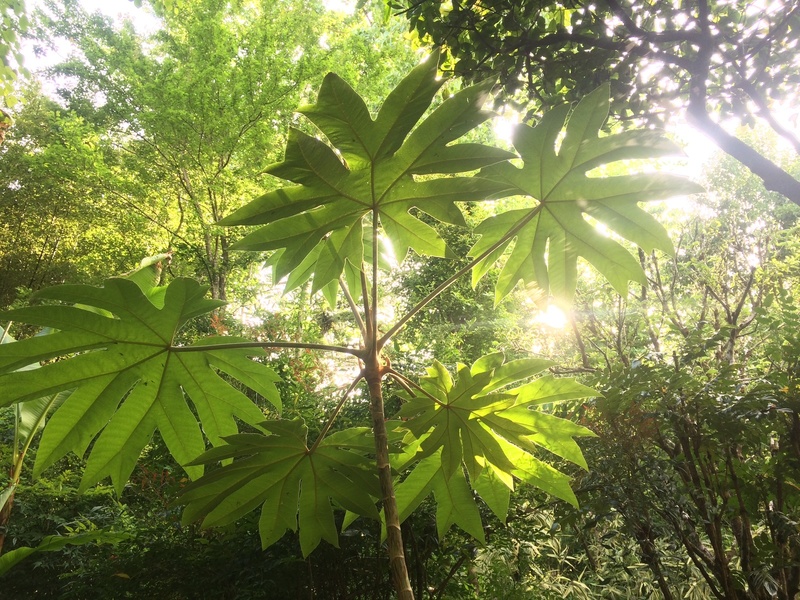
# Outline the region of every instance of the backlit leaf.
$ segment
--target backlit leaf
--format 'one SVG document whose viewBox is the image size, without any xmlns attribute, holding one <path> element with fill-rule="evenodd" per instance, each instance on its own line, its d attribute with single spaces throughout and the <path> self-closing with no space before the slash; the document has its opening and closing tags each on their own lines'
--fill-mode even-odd
<svg viewBox="0 0 800 600">
<path fill-rule="evenodd" d="M 379 514 L 375 504 L 381 493 L 373 461 L 366 455 L 375 448 L 369 428 L 355 428 L 330 434 L 312 450 L 306 443 L 307 429 L 301 420 L 291 421 L 267 421 L 260 425 L 272 435 L 242 434 L 226 437 L 226 444 L 209 450 L 196 460 L 195 464 L 211 465 L 221 460 L 234 459 L 229 463 L 207 474 L 183 489 L 179 502 L 186 505 L 182 521 L 188 523 L 202 517 L 204 526 L 225 525 L 262 506 L 259 527 L 263 548 L 281 538 L 287 529 L 299 532 L 302 553 L 307 556 L 323 539 L 338 547 L 338 537 L 332 503 L 353 513 L 378 519 Z"/>
<path fill-rule="evenodd" d="M 270 191 L 221 221 L 222 225 L 262 225 L 232 247 L 247 250 L 285 250 L 275 266 L 278 278 L 289 275 L 288 285 L 295 286 L 313 277 L 313 292 L 320 290 L 344 273 L 347 262 L 357 269 L 370 260 L 361 241 L 362 228 L 371 232 L 375 214 L 383 235 L 387 236 L 397 258 L 402 261 L 410 248 L 418 253 L 443 257 L 452 255 L 440 235 L 411 211 L 416 208 L 441 221 L 464 226 L 464 219 L 455 202 L 486 199 L 507 186 L 503 183 L 455 174 L 476 170 L 514 156 L 506 151 L 476 143 L 453 143 L 492 115 L 482 109 L 492 85 L 491 81 L 463 89 L 444 101 L 426 118 L 419 122 L 444 80 L 437 78 L 437 54 L 416 68 L 391 92 L 374 120 L 361 97 L 340 77 L 330 73 L 322 84 L 316 103 L 299 110 L 318 127 L 325 140 L 292 129 L 283 161 L 268 167 L 267 172 L 299 185 Z M 430 175 L 449 175 L 445 178 L 431 179 Z"/>
<path fill-rule="evenodd" d="M 408 396 L 398 415 L 405 420 L 395 424 L 415 436 L 419 450 L 414 457 L 407 456 L 400 462 L 418 461 L 411 472 L 397 485 L 396 494 L 401 518 L 405 518 L 433 491 L 437 504 L 437 525 L 440 535 L 452 524 L 456 524 L 477 538 L 482 539 L 482 528 L 473 515 L 478 515 L 465 475 L 466 470 L 471 485 L 500 519 L 504 519 L 515 478 L 534 485 L 559 498 L 573 504 L 578 503 L 569 485 L 569 477 L 542 460 L 542 448 L 586 469 L 586 462 L 574 438 L 594 435 L 586 428 L 536 409 L 544 404 L 596 395 L 594 391 L 570 379 L 556 379 L 548 375 L 523 385 L 517 384 L 536 375 L 549 365 L 547 361 L 528 359 L 505 362 L 496 354 L 481 357 L 470 369 L 460 364 L 455 381 L 441 364 L 435 362 L 420 385 L 429 395 Z"/>
<path fill-rule="evenodd" d="M 70 451 L 83 455 L 91 445 L 81 486 L 82 490 L 109 475 L 119 492 L 133 469 L 141 451 L 157 429 L 177 461 L 185 466 L 205 449 L 207 437 L 213 445 L 237 431 L 236 419 L 253 424 L 263 420 L 263 414 L 247 397 L 221 377 L 223 373 L 244 383 L 279 408 L 280 400 L 274 383 L 278 378 L 271 369 L 248 358 L 265 354 L 260 349 L 225 348 L 244 340 L 230 337 L 207 338 L 181 348 L 174 337 L 188 320 L 216 309 L 222 303 L 204 298 L 207 288 L 190 279 L 176 279 L 166 288 L 160 308 L 147 298 L 135 282 L 113 277 L 100 288 L 76 285 L 58 286 L 39 293 L 40 298 L 68 303 L 27 307 L 4 313 L 4 318 L 55 329 L 55 333 L 0 346 L 0 406 L 74 390 L 53 414 L 42 437 L 34 469 L 37 474 Z M 33 371 L 15 371 L 23 365 L 59 358 Z M 202 472 L 202 468 L 186 466 L 187 472 L 194 478 Z"/>
<path fill-rule="evenodd" d="M 548 111 L 534 128 L 521 123 L 515 131 L 513 142 L 522 159 L 521 168 L 505 162 L 482 169 L 481 176 L 506 184 L 507 188 L 501 195 L 521 195 L 533 200 L 528 207 L 508 211 L 486 219 L 475 230 L 482 236 L 470 251 L 471 257 L 490 252 L 473 270 L 473 284 L 477 282 L 502 255 L 505 249 L 511 248 L 498 278 L 495 295 L 497 303 L 510 292 L 518 282 L 533 283 L 562 301 L 570 302 L 576 288 L 578 256 L 583 257 L 605 276 L 620 294 L 624 294 L 629 280 L 644 283 L 644 275 L 638 261 L 619 243 L 599 230 L 586 216 L 648 252 L 656 248 L 671 254 L 672 244 L 664 228 L 650 215 L 639 207 L 637 203 L 703 191 L 700 187 L 684 178 L 663 173 L 643 173 L 603 177 L 587 175 L 593 168 L 628 159 L 649 159 L 681 152 L 676 146 L 655 132 L 642 130 L 599 137 L 599 131 L 608 113 L 608 86 L 602 86 L 582 99 L 570 116 L 567 106 Z M 564 136 L 557 150 L 557 144 L 563 130 Z"/>
</svg>

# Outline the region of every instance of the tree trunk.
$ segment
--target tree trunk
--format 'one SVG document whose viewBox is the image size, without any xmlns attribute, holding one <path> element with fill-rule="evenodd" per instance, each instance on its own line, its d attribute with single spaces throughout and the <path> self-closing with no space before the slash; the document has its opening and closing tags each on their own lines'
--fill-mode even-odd
<svg viewBox="0 0 800 600">
<path fill-rule="evenodd" d="M 394 490 L 388 451 L 388 438 L 385 421 L 381 382 L 383 373 L 378 352 L 371 352 L 365 361 L 365 378 L 369 388 L 371 413 L 376 452 L 376 459 L 382 495 L 382 502 L 386 525 L 388 549 L 392 579 L 397 593 L 398 600 L 415 600 L 406 565 L 399 517 Z"/>
</svg>

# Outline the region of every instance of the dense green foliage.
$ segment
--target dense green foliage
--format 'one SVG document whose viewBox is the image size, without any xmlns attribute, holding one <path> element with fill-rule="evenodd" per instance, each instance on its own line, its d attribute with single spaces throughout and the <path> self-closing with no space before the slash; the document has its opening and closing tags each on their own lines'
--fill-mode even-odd
<svg viewBox="0 0 800 600">
<path fill-rule="evenodd" d="M 719 123 L 721 119 L 735 117 L 750 125 L 762 118 L 800 152 L 800 140 L 780 115 L 781 102 L 791 104 L 800 89 L 800 67 L 795 59 L 800 16 L 800 5 L 795 1 L 759 5 L 749 2 L 719 2 L 700 0 L 682 3 L 605 0 L 591 3 L 572 1 L 555 3 L 538 0 L 483 0 L 465 3 L 455 0 L 387 0 L 387 4 L 406 18 L 423 41 L 445 48 L 452 58 L 450 69 L 474 82 L 497 77 L 503 90 L 499 103 L 514 102 L 524 113 L 540 115 L 545 108 L 576 102 L 604 82 L 612 85 L 613 112 L 621 122 L 669 123 L 685 110 L 688 118 L 717 145 L 757 174 L 767 187 L 800 204 L 800 182 L 741 139 L 729 134 Z"/>
<path fill-rule="evenodd" d="M 413 61 L 392 35 L 316 6 L 314 20 L 284 1 L 242 19 L 243 5 L 202 2 L 184 16 L 159 3 L 165 30 L 145 39 L 131 27 L 84 15 L 72 3 L 36 23 L 42 40 L 47 32 L 74 40 L 75 56 L 52 71 L 70 77 L 58 104 L 31 87 L 0 162 L 8 183 L 0 195 L 9 233 L 2 253 L 9 302 L 19 288 L 68 280 L 5 312 L 19 341 L 0 345 L 0 460 L 12 465 L 12 478 L 0 482 L 3 591 L 15 597 L 301 598 L 790 598 L 799 591 L 796 208 L 765 193 L 731 164 L 711 174 L 706 187 L 715 191 L 687 218 L 657 206 L 652 217 L 638 203 L 701 188 L 685 179 L 636 168 L 629 162 L 669 155 L 678 149 L 652 131 L 603 132 L 610 99 L 604 87 L 513 133 L 513 151 L 498 149 L 482 125 L 493 115 L 485 107 L 491 82 L 463 86 L 439 77 L 436 60 L 428 59 L 405 76 L 388 68 L 379 78 L 368 72 L 391 53 L 394 66 L 405 72 Z M 532 329 L 547 306 L 561 305 L 574 338 L 565 329 Z M 136 262 L 125 257 L 173 247 L 125 277 L 90 286 Z M 292 26 L 298 50 L 289 57 L 271 32 Z M 257 225 L 245 233 L 221 225 Z"/>
<path fill-rule="evenodd" d="M 365 103 L 336 75 L 326 76 L 315 104 L 303 110 L 339 152 L 295 129 L 289 137 L 285 159 L 268 170 L 301 185 L 270 192 L 223 220 L 222 224 L 267 224 L 236 244 L 250 250 L 284 250 L 272 267 L 291 289 L 313 277 L 312 293 L 324 289 L 332 307 L 340 284 L 362 332 L 360 347 L 313 344 L 309 347 L 355 355 L 365 365 L 310 448 L 303 421 L 260 421 L 261 412 L 240 393 L 219 382 L 213 366 L 281 406 L 271 385 L 275 374 L 244 358 L 260 347 L 298 347 L 281 341 L 248 342 L 233 338 L 206 338 L 188 346 L 175 337 L 188 319 L 215 310 L 220 302 L 201 299 L 204 289 L 189 279 L 175 279 L 167 286 L 139 286 L 123 279 L 108 279 L 102 288 L 63 286 L 40 292 L 38 298 L 76 305 L 48 304 L 8 312 L 7 319 L 58 330 L 0 348 L 4 405 L 68 390 L 74 390 L 47 423 L 36 467 L 41 470 L 71 450 L 82 456 L 91 445 L 81 490 L 109 474 L 119 494 L 143 448 L 157 428 L 172 455 L 193 479 L 200 475 L 199 465 L 234 460 L 194 481 L 182 493 L 187 523 L 204 514 L 206 525 L 231 523 L 263 502 L 259 531 L 265 547 L 277 541 L 286 529 L 299 529 L 302 552 L 306 555 L 323 540 L 339 543 L 330 501 L 359 514 L 378 518 L 375 501 L 382 500 L 395 587 L 401 597 L 413 597 L 403 555 L 400 524 L 432 489 L 437 499 L 437 531 L 442 537 L 454 522 L 482 541 L 481 520 L 465 478 L 501 519 L 516 477 L 574 503 L 566 477 L 531 454 L 540 446 L 567 460 L 586 466 L 572 437 L 590 433 L 583 428 L 529 409 L 593 393 L 572 381 L 543 378 L 507 391 L 506 386 L 531 378 L 547 365 L 541 361 L 504 361 L 501 352 L 481 358 L 470 369 L 461 366 L 455 384 L 439 362 L 419 386 L 381 359 L 381 347 L 425 302 L 419 304 L 381 335 L 378 315 L 379 238 L 385 235 L 400 263 L 412 248 L 419 254 L 447 256 L 443 239 L 409 211 L 417 209 L 446 222 L 465 224 L 455 202 L 528 193 L 537 204 L 521 222 L 534 247 L 550 243 L 551 268 L 543 272 L 544 254 L 532 254 L 539 268 L 521 275 L 566 300 L 574 289 L 575 260 L 559 255 L 554 239 L 583 221 L 581 210 L 561 214 L 541 228 L 542 216 L 579 202 L 587 210 L 586 171 L 623 158 L 657 156 L 675 148 L 653 136 L 595 139 L 608 109 L 603 89 L 587 98 L 572 113 L 564 138 L 546 173 L 524 150 L 553 147 L 567 115 L 563 113 L 516 139 L 523 149 L 523 166 L 510 173 L 491 168 L 514 155 L 482 144 L 451 144 L 485 120 L 486 83 L 464 88 L 442 102 L 427 118 L 418 123 L 440 86 L 435 56 L 403 78 L 372 120 Z M 647 239 L 618 219 L 619 206 L 635 213 L 637 201 L 661 197 L 667 182 L 676 191 L 698 189 L 677 177 L 644 175 L 595 181 L 600 196 L 589 200 L 593 217 L 652 247 L 653 221 Z M 326 435 L 343 403 L 363 377 L 369 388 L 372 429 L 347 429 Z M 470 266 L 496 261 L 521 228 L 479 229 L 485 241 Z M 409 391 L 399 421 L 385 424 L 381 380 L 389 375 Z M 269 433 L 232 435 L 233 415 Z M 211 444 L 225 443 L 196 458 L 205 445 L 186 398 L 190 398 Z M 46 378 L 15 369 L 56 356 L 65 358 L 41 368 Z M 395 471 L 417 464 L 401 483 L 393 482 L 388 455 L 393 451 Z M 367 470 L 369 439 L 374 443 L 378 471 Z M 434 174 L 454 174 L 484 168 L 477 176 L 430 178 Z M 504 297 L 517 282 L 515 274 L 497 290 Z M 593 258 L 603 253 L 588 245 L 579 252 Z M 518 240 L 509 263 L 526 247 Z M 556 264 L 567 265 L 560 277 L 553 275 Z M 628 276 L 614 282 L 624 287 Z"/>
</svg>

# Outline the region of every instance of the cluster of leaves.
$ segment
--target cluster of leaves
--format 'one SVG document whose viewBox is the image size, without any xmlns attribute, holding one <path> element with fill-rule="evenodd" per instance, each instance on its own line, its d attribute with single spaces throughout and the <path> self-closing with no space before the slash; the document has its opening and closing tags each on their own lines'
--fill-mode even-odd
<svg viewBox="0 0 800 600">
<path fill-rule="evenodd" d="M 287 276 L 290 288 L 312 281 L 312 293 L 320 291 L 335 305 L 337 285 L 343 288 L 357 320 L 362 320 L 353 298 L 364 297 L 363 348 L 322 346 L 362 358 L 373 404 L 382 402 L 370 384 L 389 374 L 408 389 L 398 422 L 391 423 L 399 518 L 406 518 L 432 490 L 436 499 L 439 536 L 456 524 L 480 540 L 484 533 L 471 486 L 499 519 L 504 518 L 516 478 L 574 504 L 568 476 L 541 460 L 549 454 L 586 467 L 574 437 L 590 435 L 587 429 L 538 410 L 557 402 L 587 397 L 593 391 L 571 380 L 546 376 L 518 386 L 550 365 L 530 359 L 506 362 L 500 352 L 484 356 L 469 367 L 460 364 L 455 382 L 439 362 L 418 385 L 379 362 L 378 352 L 409 315 L 398 320 L 380 339 L 377 314 L 379 237 L 385 236 L 398 260 L 409 252 L 446 257 L 449 253 L 443 239 L 416 211 L 448 224 L 465 223 L 457 203 L 520 195 L 520 208 L 491 217 L 478 226 L 472 261 L 456 277 L 474 267 L 476 282 L 495 262 L 504 261 L 494 296 L 502 300 L 521 279 L 566 302 L 576 287 L 578 256 L 584 256 L 619 289 L 642 277 L 641 268 L 620 242 L 599 236 L 586 221 L 590 217 L 645 248 L 672 251 L 666 233 L 637 203 L 700 188 L 678 176 L 645 174 L 598 178 L 587 175 L 596 166 L 631 158 L 648 158 L 678 151 L 675 146 L 648 132 L 599 136 L 608 111 L 607 88 L 588 95 L 572 112 L 557 110 L 534 127 L 520 125 L 513 138 L 522 166 L 507 162 L 517 155 L 483 144 L 457 142 L 492 115 L 483 109 L 492 82 L 462 88 L 423 118 L 442 83 L 436 55 L 414 69 L 394 90 L 373 119 L 362 99 L 338 75 L 327 75 L 315 104 L 301 109 L 328 139 L 291 131 L 284 160 L 268 168 L 271 173 L 297 184 L 266 193 L 221 222 L 262 226 L 235 244 L 238 249 L 278 251 L 272 263 L 279 277 Z M 339 543 L 333 506 L 378 519 L 377 500 L 391 498 L 385 480 L 380 481 L 382 443 L 377 431 L 356 427 L 329 434 L 327 426 L 310 446 L 303 421 L 269 420 L 230 380 L 245 385 L 280 409 L 275 373 L 261 362 L 264 346 L 281 346 L 280 342 L 253 342 L 225 335 L 182 344 L 180 330 L 189 320 L 220 308 L 221 301 L 204 299 L 207 288 L 190 279 L 178 278 L 165 287 L 149 287 L 116 277 L 99 288 L 69 284 L 38 293 L 48 303 L 7 312 L 2 317 L 58 331 L 0 347 L 0 404 L 8 405 L 71 389 L 72 393 L 48 421 L 37 456 L 36 473 L 71 451 L 88 457 L 81 490 L 109 476 L 120 493 L 155 430 L 191 479 L 181 498 L 187 522 L 203 516 L 205 525 L 229 524 L 262 505 L 259 529 L 264 547 L 299 526 L 301 551 L 306 555 L 323 540 Z M 49 361 L 34 375 L 17 369 L 38 361 Z M 239 434 L 235 418 L 259 431 Z M 373 413 L 373 425 L 384 425 L 381 404 Z M 368 468 L 373 451 L 378 455 L 379 470 Z M 225 463 L 201 476 L 205 466 Z"/>
<path fill-rule="evenodd" d="M 797 2 L 756 7 L 746 1 L 712 2 L 705 0 L 683 4 L 609 0 L 588 4 L 573 1 L 555 4 L 538 0 L 487 0 L 474 3 L 404 0 L 388 0 L 388 4 L 402 13 L 424 41 L 446 48 L 452 57 L 450 67 L 458 74 L 476 81 L 498 76 L 505 91 L 500 103 L 517 101 L 518 109 L 539 115 L 543 109 L 577 101 L 601 83 L 611 84 L 615 114 L 622 123 L 668 123 L 685 107 L 687 120 L 698 127 L 724 151 L 756 173 L 767 187 L 800 205 L 800 181 L 722 127 L 713 114 L 735 117 L 750 126 L 762 118 L 800 153 L 800 141 L 779 116 L 781 102 L 797 95 L 800 76 L 794 50 L 800 21 Z"/>
<path fill-rule="evenodd" d="M 438 54 L 413 70 L 390 94 L 374 122 L 362 98 L 334 73 L 326 77 L 315 105 L 301 109 L 321 130 L 331 145 L 293 129 L 284 160 L 268 168 L 272 174 L 301 184 L 267 193 L 221 221 L 225 225 L 264 225 L 233 246 L 244 250 L 285 250 L 274 263 L 278 279 L 288 275 L 289 289 L 313 279 L 312 290 L 334 294 L 344 272 L 355 296 L 359 295 L 358 269 L 372 261 L 369 245 L 364 244 L 363 220 L 371 230 L 380 226 L 399 261 L 411 250 L 431 256 L 449 256 L 442 236 L 409 211 L 416 208 L 444 223 L 466 225 L 456 202 L 520 195 L 532 200 L 529 207 L 491 217 L 475 228 L 481 239 L 469 253 L 480 260 L 473 273 L 475 283 L 501 257 L 513 239 L 517 242 L 500 275 L 496 293 L 499 301 L 520 281 L 538 284 L 542 291 L 568 301 L 575 291 L 578 255 L 586 258 L 621 291 L 629 280 L 642 281 L 641 267 L 619 243 L 598 233 L 586 220 L 587 215 L 648 250 L 673 251 L 664 228 L 639 207 L 637 203 L 701 190 L 697 185 L 674 175 L 643 174 L 601 178 L 587 176 L 594 167 L 627 159 L 651 158 L 679 152 L 676 146 L 660 136 L 642 130 L 599 138 L 599 132 L 608 115 L 608 89 L 602 87 L 584 98 L 568 118 L 568 107 L 553 111 L 534 127 L 519 125 L 512 140 L 524 163 L 520 169 L 505 161 L 514 155 L 482 144 L 451 143 L 492 115 L 482 109 L 491 87 L 490 81 L 464 88 L 443 102 L 431 115 L 414 128 L 444 81 L 436 78 Z M 477 177 L 418 178 L 422 175 L 463 173 L 484 167 Z M 564 137 L 557 150 L 557 139 L 563 130 Z"/>
<path fill-rule="evenodd" d="M 21 47 L 21 39 L 29 25 L 24 0 L 3 0 L 0 4 L 0 26 L 4 32 L 0 39 L 0 96 L 8 107 L 12 107 L 17 101 L 14 86 L 20 71 L 27 73 L 23 66 L 24 59 Z M 7 125 L 8 115 L 0 109 L 0 144 Z"/>
<path fill-rule="evenodd" d="M 80 456 L 92 445 L 82 485 L 82 490 L 109 475 L 120 491 L 134 468 L 140 452 L 157 428 L 178 461 L 185 465 L 203 451 L 206 445 L 197 419 L 192 413 L 183 394 L 191 398 L 209 440 L 213 443 L 236 431 L 235 416 L 247 423 L 261 422 L 263 415 L 248 398 L 227 384 L 213 368 L 225 372 L 246 384 L 279 407 L 280 401 L 273 382 L 278 378 L 270 368 L 247 359 L 259 351 L 224 348 L 242 341 L 231 337 L 207 338 L 191 346 L 195 352 L 175 345 L 174 338 L 181 326 L 191 318 L 219 307 L 221 302 L 203 299 L 207 288 L 190 279 L 176 279 L 166 288 L 156 288 L 149 298 L 136 283 L 123 279 L 110 279 L 102 289 L 85 286 L 61 286 L 43 291 L 39 297 L 82 306 L 44 305 L 14 310 L 12 319 L 59 330 L 51 335 L 31 338 L 1 347 L 4 376 L 0 375 L 0 384 L 14 402 L 29 400 L 66 390 L 74 391 L 50 419 L 37 453 L 36 474 L 72 450 Z M 16 370 L 37 361 L 77 352 L 70 360 L 51 362 L 35 372 Z M 200 469 L 188 469 L 196 477 Z"/>
<path fill-rule="evenodd" d="M 538 0 L 485 0 L 479 3 L 391 0 L 388 4 L 407 18 L 411 29 L 434 44 L 444 46 L 452 56 L 451 68 L 459 75 L 477 81 L 498 76 L 504 88 L 504 99 L 519 98 L 519 91 L 540 108 L 578 100 L 602 83 L 611 82 L 616 114 L 625 119 L 634 117 L 663 122 L 675 112 L 670 104 L 675 98 L 688 99 L 693 76 L 707 75 L 714 104 L 725 113 L 754 120 L 748 102 L 755 98 L 762 107 L 771 99 L 790 96 L 800 82 L 791 42 L 798 36 L 797 5 L 754 7 L 748 2 L 701 2 L 686 4 L 603 1 L 587 5 L 579 2 L 551 3 Z M 662 67 L 660 76 L 651 77 L 646 74 L 656 60 Z M 708 62 L 711 51 L 717 53 L 711 66 Z"/>
<path fill-rule="evenodd" d="M 570 379 L 557 379 L 547 376 L 518 387 L 508 387 L 539 373 L 552 364 L 548 360 L 528 359 L 504 362 L 501 352 L 481 357 L 470 367 L 459 365 L 455 382 L 441 363 L 435 362 L 419 386 L 420 395 L 408 396 L 398 415 L 403 421 L 399 429 L 408 431 L 412 437 L 410 461 L 419 461 L 397 488 L 398 508 L 402 517 L 409 515 L 432 490 L 437 499 L 437 527 L 441 537 L 454 522 L 479 540 L 484 540 L 481 519 L 476 506 L 468 500 L 471 495 L 465 476 L 469 475 L 471 485 L 498 518 L 504 522 L 515 479 L 531 484 L 570 503 L 577 503 L 569 484 L 569 478 L 538 458 L 542 449 L 586 468 L 586 464 L 574 437 L 592 435 L 588 429 L 535 409 L 566 400 L 574 400 L 593 395 L 594 391 Z"/>
</svg>

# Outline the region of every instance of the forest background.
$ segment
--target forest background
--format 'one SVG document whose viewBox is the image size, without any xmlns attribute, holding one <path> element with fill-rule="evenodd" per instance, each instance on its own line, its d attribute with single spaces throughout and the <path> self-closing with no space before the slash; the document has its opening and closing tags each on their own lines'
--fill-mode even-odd
<svg viewBox="0 0 800 600">
<path fill-rule="evenodd" d="M 745 167 L 741 156 L 719 154 L 695 174 L 707 193 L 648 206 L 673 238 L 674 255 L 633 250 L 647 278 L 621 296 L 584 263 L 573 306 L 564 313 L 529 285 L 495 301 L 496 269 L 471 290 L 468 280 L 458 284 L 419 313 L 391 342 L 392 363 L 421 376 L 433 356 L 450 369 L 501 349 L 508 358 L 551 358 L 553 375 L 578 377 L 603 395 L 552 407 L 555 414 L 590 428 L 598 436 L 579 440 L 590 471 L 561 460 L 579 502 L 579 509 L 528 486 L 515 490 L 505 523 L 483 505 L 485 545 L 456 527 L 440 537 L 432 499 L 402 523 L 411 582 L 418 598 L 635 598 L 794 598 L 800 589 L 797 485 L 800 458 L 797 203 Z M 54 66 L 16 81 L 0 166 L 0 306 L 21 306 L 40 288 L 64 282 L 99 284 L 107 277 L 132 271 L 142 258 L 168 252 L 157 265 L 163 282 L 186 275 L 209 285 L 212 298 L 228 301 L 226 309 L 194 324 L 186 339 L 214 332 L 298 341 L 348 341 L 355 326 L 346 307 L 332 307 L 305 285 L 289 293 L 263 292 L 271 274 L 260 257 L 228 250 L 240 234 L 215 223 L 274 185 L 265 166 L 281 160 L 297 107 L 313 101 L 326 73 L 333 70 L 357 89 L 373 111 L 434 43 L 451 43 L 441 67 L 476 80 L 520 65 L 470 71 L 466 66 L 491 64 L 485 48 L 468 46 L 471 22 L 457 24 L 459 47 L 445 18 L 458 15 L 434 2 L 390 6 L 366 3 L 349 13 L 306 2 L 232 4 L 202 0 L 187 7 L 164 3 L 140 8 L 157 16 L 162 28 L 143 34 L 133 24 L 86 13 L 77 2 L 50 3 L 27 15 L 26 41 L 38 54 L 58 53 Z M 358 521 L 340 534 L 339 549 L 324 543 L 305 558 L 293 533 L 262 551 L 254 514 L 217 530 L 182 524 L 174 495 L 188 480 L 158 437 L 153 438 L 120 496 L 104 483 L 77 494 L 84 460 L 70 454 L 33 479 L 37 432 L 27 455 L 19 457 L 14 409 L 2 409 L 0 462 L 22 473 L 12 501 L 3 508 L 4 554 L 57 533 L 104 541 L 35 554 L 3 575 L 0 597 L 263 598 L 351 598 L 390 598 L 392 587 L 378 527 Z M 721 85 L 707 85 L 704 112 L 742 120 L 736 138 L 791 177 L 800 175 L 797 147 L 785 116 L 770 119 L 766 107 L 791 109 L 798 62 L 781 53 L 796 31 L 794 7 L 724 16 L 743 31 L 759 19 L 776 51 L 753 50 L 759 70 L 782 74 L 786 83 L 770 98 L 741 102 Z M 287 418 L 298 414 L 319 430 L 341 397 L 343 363 L 300 350 L 270 356 Z M 507 119 L 540 119 L 542 110 L 562 100 L 575 102 L 599 84 L 580 72 L 559 83 L 548 72 L 529 77 L 546 88 L 497 89 L 497 109 Z M 507 14 L 501 2 L 490 3 L 486 26 L 506 29 L 496 39 L 520 39 L 513 32 L 523 18 L 574 50 L 592 24 L 558 4 Z M 383 291 L 386 314 L 401 313 L 445 280 L 462 264 L 411 254 Z M 612 85 L 612 107 L 626 99 L 621 126 L 644 122 L 643 112 L 664 124 L 679 119 L 687 104 L 668 104 L 694 89 L 673 70 L 646 80 L 662 92 L 659 105 L 650 89 L 626 95 Z M 476 240 L 466 229 L 432 223 L 460 257 Z M 365 404 L 353 401 L 341 413 L 342 426 L 365 420 Z M 473 227 L 487 215 L 477 203 L 465 211 Z M 675 14 L 636 21 L 639 33 L 660 19 L 679 19 Z M 488 127 L 477 138 L 506 144 Z M 509 49 L 493 48 L 494 56 L 515 56 Z M 451 33 L 437 40 L 437 26 Z"/>
</svg>

